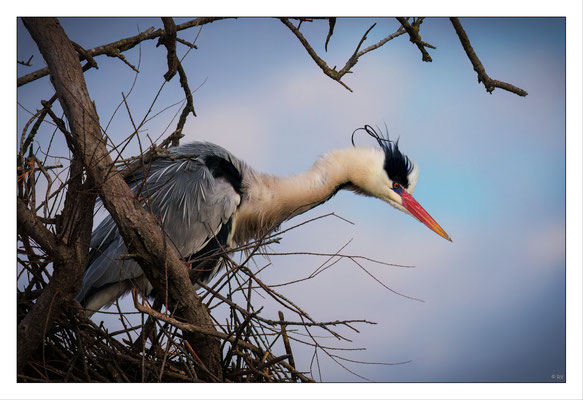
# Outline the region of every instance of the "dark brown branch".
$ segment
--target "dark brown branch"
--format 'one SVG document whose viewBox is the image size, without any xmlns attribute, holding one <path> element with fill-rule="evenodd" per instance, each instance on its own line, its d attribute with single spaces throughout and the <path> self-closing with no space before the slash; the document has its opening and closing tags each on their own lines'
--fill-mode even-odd
<svg viewBox="0 0 583 400">
<path fill-rule="evenodd" d="M 435 47 L 429 44 L 422 41 L 419 32 L 419 25 L 420 23 L 413 26 L 408 22 L 407 18 L 401 17 L 397 17 L 397 21 L 398 20 L 409 35 L 410 39 L 412 43 L 416 44 L 422 54 L 422 61 L 427 62 L 431 62 L 432 60 L 430 56 L 425 47 L 435 49 Z"/>
<path fill-rule="evenodd" d="M 155 30 L 149 27 L 149 29 L 135 36 L 118 40 L 118 41 L 86 50 L 87 55 L 94 57 L 105 54 L 114 57 L 120 57 L 121 53 L 126 51 L 134 47 L 143 41 L 155 39 L 163 35 L 165 31 L 161 29 Z M 17 79 L 17 88 L 49 74 L 49 68 L 45 67 Z M 224 18 L 207 17 L 199 18 L 177 25 L 176 32 L 196 26 L 204 25 Z"/>
<path fill-rule="evenodd" d="M 17 201 L 17 209 L 18 231 L 21 231 L 30 237 L 44 249 L 51 258 L 58 261 L 62 261 L 69 256 L 69 249 L 57 240 L 56 236 L 52 232 L 48 230 L 35 214 L 28 208 L 22 199 L 18 198 Z"/>
<path fill-rule="evenodd" d="M 405 33 L 406 32 L 402 26 L 400 26 L 398 30 L 392 34 L 384 38 L 375 44 L 368 47 L 364 49 L 358 53 L 358 57 L 359 57 L 382 46 L 389 41 Z"/>
<path fill-rule="evenodd" d="M 18 223 L 19 229 L 35 240 L 53 259 L 53 276 L 34 304 L 18 324 L 17 347 L 17 369 L 22 371 L 38 347 L 42 342 L 48 327 L 52 326 L 53 321 L 61 312 L 64 306 L 74 298 L 81 288 L 81 282 L 85 268 L 85 262 L 88 251 L 88 240 L 91 232 L 92 210 L 83 209 L 82 206 L 91 202 L 85 198 L 76 209 L 80 218 L 76 231 L 78 240 L 67 246 L 47 229 L 43 225 L 32 211 L 28 209 L 22 200 L 18 198 Z"/>
<path fill-rule="evenodd" d="M 17 60 L 17 63 L 25 66 L 32 66 L 31 61 L 34 55 L 31 55 L 27 61 L 23 61 Z"/>
<path fill-rule="evenodd" d="M 346 63 L 343 68 L 339 71 L 333 68 L 330 68 L 324 60 L 318 56 L 315 50 L 311 46 L 307 40 L 299 30 L 299 26 L 295 27 L 287 18 L 279 18 L 294 34 L 318 66 L 321 68 L 325 75 L 338 82 L 352 93 L 352 89 L 349 87 L 341 80 L 344 75 L 351 72 L 351 70 L 356 64 L 361 56 L 382 46 L 391 40 L 406 32 L 401 28 L 396 32 L 383 39 L 374 45 L 360 51 L 360 48 L 366 39 L 368 34 L 376 24 L 373 24 L 365 33 L 361 39 L 356 49 Z M 300 19 L 301 22 L 306 19 Z"/>
<path fill-rule="evenodd" d="M 191 43 L 185 40 L 178 37 L 176 39 L 177 42 L 182 44 L 192 49 L 198 49 L 198 47 L 193 43 Z"/>
<path fill-rule="evenodd" d="M 488 93 L 492 93 L 496 87 L 516 94 L 523 97 L 528 95 L 527 92 L 511 84 L 490 78 L 486 72 L 484 67 L 476 54 L 462 25 L 458 18 L 452 17 L 450 20 L 468 57 L 472 64 L 474 69 L 477 73 L 479 83 L 483 83 Z"/>
<path fill-rule="evenodd" d="M 359 42 L 356 49 L 343 68 L 338 72 L 340 76 L 342 76 L 350 71 L 350 70 L 358 61 L 360 48 L 366 39 L 368 34 L 376 25 L 376 23 L 375 23 L 367 30 Z"/>
<path fill-rule="evenodd" d="M 32 128 L 27 138 L 24 142 L 21 148 L 21 154 L 25 153 L 32 142 L 39 128 L 50 108 L 54 102 L 57 98 L 56 93 L 47 101 L 41 101 L 43 108 L 35 123 Z"/>
<path fill-rule="evenodd" d="M 165 30 L 165 34 L 161 36 L 158 44 L 163 43 L 167 50 L 167 56 L 168 70 L 164 76 L 165 80 L 169 82 L 176 73 L 179 61 L 177 57 L 176 50 L 176 45 L 177 37 L 176 26 L 173 19 L 170 17 L 161 17 Z"/>
<path fill-rule="evenodd" d="M 325 75 L 329 76 L 329 77 L 338 82 L 350 91 L 353 91 L 341 81 L 341 77 L 338 72 L 330 68 L 322 58 L 320 58 L 300 31 L 286 18 L 280 18 L 283 24 L 285 25 L 293 32 L 317 65 L 321 68 Z"/>
<path fill-rule="evenodd" d="M 283 339 L 285 349 L 287 354 L 289 354 L 289 363 L 294 369 L 295 367 L 295 363 L 292 351 L 290 342 L 287 333 L 284 315 L 282 311 L 278 311 L 278 314 L 280 322 L 282 323 L 281 328 L 282 339 Z M 292 372 L 292 379 L 296 380 L 295 379 L 295 376 Z"/>
<path fill-rule="evenodd" d="M 76 43 L 72 41 L 73 46 L 75 49 L 87 62 L 86 67 L 85 65 L 84 70 L 91 68 L 95 68 L 98 69 L 98 66 L 96 61 L 95 60 L 83 47 Z"/>
<path fill-rule="evenodd" d="M 179 141 L 184 135 L 182 133 L 188 114 L 192 113 L 194 117 L 196 117 L 196 113 L 194 108 L 192 92 L 190 90 L 186 74 L 180 62 L 178 62 L 177 68 L 180 78 L 180 83 L 185 93 L 186 105 L 182 111 L 174 133 L 172 134 L 171 145 L 173 147 L 179 146 Z"/>
<path fill-rule="evenodd" d="M 336 18 L 329 18 L 329 29 L 325 42 L 325 50 L 327 53 L 327 48 L 329 41 L 333 34 L 335 25 L 336 23 Z"/>
</svg>

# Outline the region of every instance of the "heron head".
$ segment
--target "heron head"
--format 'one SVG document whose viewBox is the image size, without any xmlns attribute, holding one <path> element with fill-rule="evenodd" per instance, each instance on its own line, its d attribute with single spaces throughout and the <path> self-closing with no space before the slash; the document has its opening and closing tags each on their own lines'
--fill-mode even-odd
<svg viewBox="0 0 583 400">
<path fill-rule="evenodd" d="M 394 207 L 404 212 L 413 216 L 432 230 L 447 240 L 451 241 L 450 237 L 443 229 L 412 196 L 413 191 L 417 183 L 419 170 L 417 166 L 405 155 L 400 150 L 398 144 L 398 140 L 393 141 L 388 138 L 383 136 L 368 124 L 363 127 L 353 131 L 352 142 L 354 146 L 354 133 L 360 130 L 364 131 L 375 139 L 384 153 L 384 161 L 382 170 L 375 174 L 376 178 L 375 188 L 372 192 L 373 195 L 385 201 Z"/>
</svg>

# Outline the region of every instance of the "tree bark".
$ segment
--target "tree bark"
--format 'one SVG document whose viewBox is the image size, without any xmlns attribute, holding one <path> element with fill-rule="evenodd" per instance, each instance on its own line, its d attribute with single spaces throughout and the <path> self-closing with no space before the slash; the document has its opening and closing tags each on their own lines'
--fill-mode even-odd
<svg viewBox="0 0 583 400">
<path fill-rule="evenodd" d="M 102 135 L 97 112 L 88 92 L 79 59 L 69 39 L 56 18 L 23 18 L 23 22 L 38 46 L 49 68 L 52 83 L 59 97 L 60 102 L 69 123 L 74 151 L 81 161 L 88 175 L 107 209 L 116 223 L 127 247 L 129 253 L 133 254 L 156 291 L 164 297 L 167 292 L 167 307 L 175 312 L 178 317 L 207 329 L 215 330 L 212 320 L 190 282 L 187 268 L 171 245 L 167 242 L 154 215 L 147 212 L 114 166 L 106 147 L 106 142 Z M 222 381 L 222 373 L 220 361 L 220 341 L 213 337 L 194 333 L 185 335 L 192 348 L 213 376 Z M 199 371 L 199 377 L 208 377 L 203 368 Z"/>
<path fill-rule="evenodd" d="M 18 229 L 20 233 L 28 235 L 41 245 L 53 260 L 53 274 L 49 283 L 23 319 L 18 323 L 17 354 L 17 368 L 20 372 L 26 365 L 32 355 L 42 342 L 47 329 L 51 327 L 54 320 L 64 308 L 79 292 L 85 268 L 91 230 L 92 218 L 88 220 L 87 216 L 92 217 L 93 205 L 82 213 L 78 213 L 75 225 L 77 229 L 76 242 L 71 246 L 67 246 L 39 222 L 37 217 L 26 205 L 22 200 L 18 199 L 17 205 L 18 221 Z M 89 204 L 92 199 L 87 199 L 80 204 Z M 83 207 L 79 206 L 77 210 L 81 211 Z M 92 197 L 93 204 L 96 196 Z"/>
</svg>

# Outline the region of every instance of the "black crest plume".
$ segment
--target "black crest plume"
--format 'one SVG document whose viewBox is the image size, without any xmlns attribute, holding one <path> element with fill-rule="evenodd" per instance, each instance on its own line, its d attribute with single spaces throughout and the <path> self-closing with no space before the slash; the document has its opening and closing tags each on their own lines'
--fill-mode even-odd
<svg viewBox="0 0 583 400">
<path fill-rule="evenodd" d="M 388 136 L 388 130 L 385 138 L 381 133 L 376 131 L 371 125 L 366 125 L 362 128 L 357 128 L 352 135 L 352 143 L 354 147 L 354 136 L 357 131 L 364 131 L 376 140 L 385 154 L 384 168 L 388 176 L 393 182 L 397 182 L 403 187 L 408 188 L 409 184 L 408 175 L 412 172 L 413 166 L 408 157 L 401 153 L 398 147 L 398 139 L 395 141 L 391 141 Z"/>
</svg>

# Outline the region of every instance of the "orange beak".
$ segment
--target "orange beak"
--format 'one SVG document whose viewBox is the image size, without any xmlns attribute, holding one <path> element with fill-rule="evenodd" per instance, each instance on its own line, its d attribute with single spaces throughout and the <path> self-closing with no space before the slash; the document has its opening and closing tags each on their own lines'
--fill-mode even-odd
<svg viewBox="0 0 583 400">
<path fill-rule="evenodd" d="M 402 205 L 416 218 L 430 229 L 447 240 L 452 241 L 452 240 L 449 236 L 443 229 L 429 214 L 413 197 L 413 196 L 404 190 L 401 190 L 400 193 L 402 201 Z"/>
</svg>

